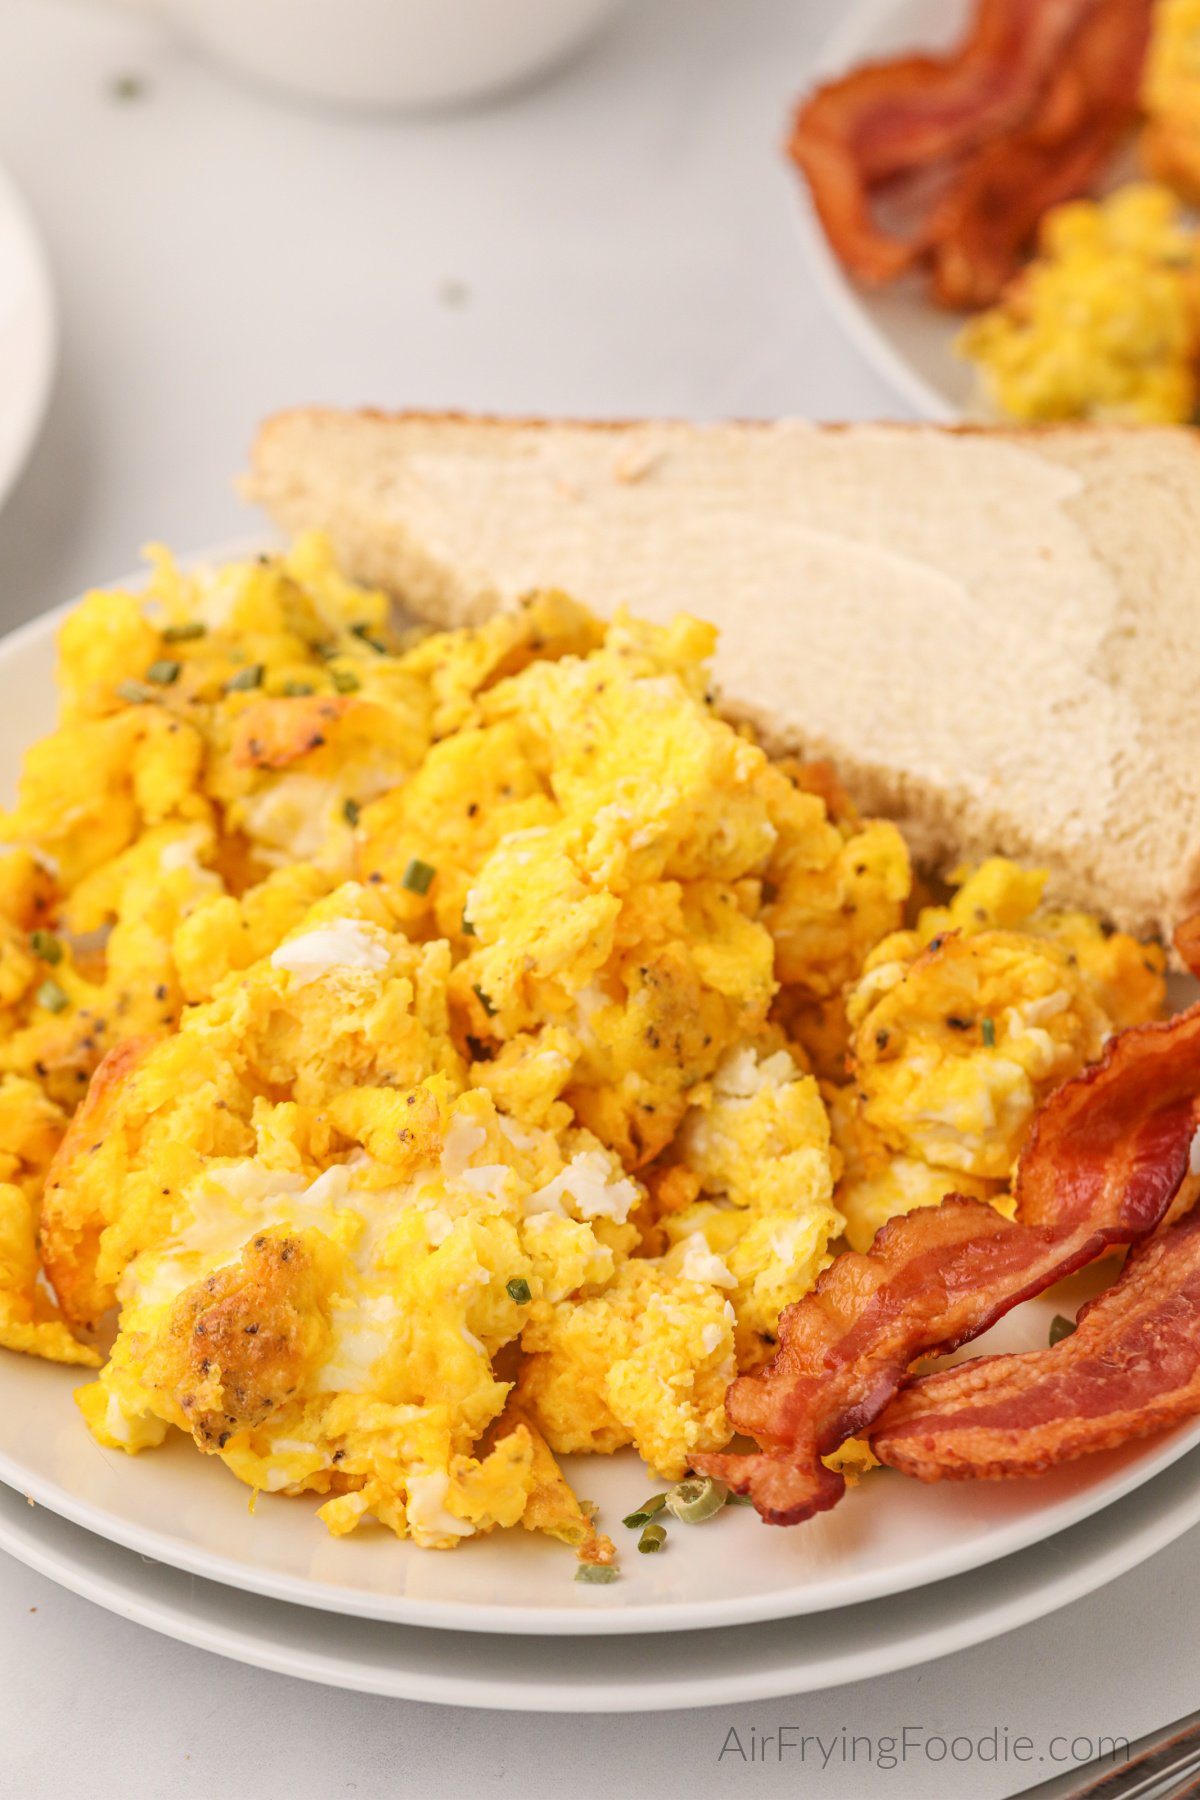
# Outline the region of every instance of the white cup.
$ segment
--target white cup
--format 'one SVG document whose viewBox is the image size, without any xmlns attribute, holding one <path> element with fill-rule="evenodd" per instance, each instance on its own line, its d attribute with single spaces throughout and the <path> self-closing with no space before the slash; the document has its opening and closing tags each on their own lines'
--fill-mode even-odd
<svg viewBox="0 0 1200 1800">
<path fill-rule="evenodd" d="M 514 86 L 563 60 L 624 5 L 627 0 L 135 0 L 144 10 L 159 13 L 188 40 L 255 80 L 309 101 L 368 108 L 433 108 L 463 103 Z"/>
</svg>

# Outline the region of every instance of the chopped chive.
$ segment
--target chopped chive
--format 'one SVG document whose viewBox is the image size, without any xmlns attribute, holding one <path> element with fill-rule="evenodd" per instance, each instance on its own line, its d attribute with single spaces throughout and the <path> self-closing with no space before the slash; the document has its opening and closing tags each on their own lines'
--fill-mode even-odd
<svg viewBox="0 0 1200 1800">
<path fill-rule="evenodd" d="M 37 989 L 35 999 L 38 1004 L 53 1013 L 59 1013 L 66 1009 L 70 1003 L 68 995 L 58 983 L 51 978 L 47 978 Z"/>
<path fill-rule="evenodd" d="M 30 945 L 35 955 L 41 960 L 51 965 L 56 965 L 61 961 L 63 954 L 62 944 L 53 933 L 40 928 L 32 931 L 30 935 Z"/>
<path fill-rule="evenodd" d="M 994 1021 L 990 1017 L 986 1017 L 982 1020 L 981 1027 L 982 1041 L 984 1046 L 990 1048 L 995 1046 L 996 1038 Z"/>
<path fill-rule="evenodd" d="M 699 1523 L 708 1520 L 723 1508 L 727 1489 L 720 1481 L 706 1477 L 692 1477 L 677 1484 L 666 1496 L 665 1506 L 676 1518 L 685 1523 Z"/>
<path fill-rule="evenodd" d="M 347 823 L 352 827 L 357 825 L 361 812 L 360 804 L 355 799 L 348 797 L 343 803 L 342 812 Z"/>
<path fill-rule="evenodd" d="M 472 985 L 472 990 L 488 1018 L 496 1016 L 497 1007 L 478 983 Z"/>
<path fill-rule="evenodd" d="M 657 1552 L 661 1550 L 667 1538 L 667 1530 L 662 1524 L 650 1523 L 645 1526 L 638 1539 L 638 1551 L 644 1554 Z"/>
<path fill-rule="evenodd" d="M 531 1298 L 531 1288 L 525 1279 L 517 1277 L 509 1280 L 506 1284 L 506 1291 L 513 1302 L 519 1306 L 529 1305 Z"/>
<path fill-rule="evenodd" d="M 152 691 L 142 683 L 134 680 L 122 680 L 116 684 L 116 692 L 119 697 L 130 704 L 144 704 L 154 699 Z"/>
<path fill-rule="evenodd" d="M 166 686 L 174 683 L 178 678 L 182 665 L 178 661 L 167 659 L 159 659 L 152 663 L 145 672 L 145 679 L 156 685 Z"/>
<path fill-rule="evenodd" d="M 361 684 L 358 677 L 353 671 L 340 669 L 331 669 L 330 674 L 334 689 L 340 693 L 350 693 L 359 690 Z"/>
<path fill-rule="evenodd" d="M 413 857 L 408 862 L 401 877 L 401 885 L 406 889 L 422 897 L 427 893 L 436 873 L 436 868 L 419 858 Z"/>
<path fill-rule="evenodd" d="M 368 622 L 360 622 L 352 625 L 350 629 L 352 634 L 371 648 L 378 654 L 387 654 L 387 647 L 381 640 L 372 634 L 372 628 Z"/>
<path fill-rule="evenodd" d="M 461 920 L 461 928 L 463 935 L 473 937 L 477 935 L 475 925 L 467 918 L 465 906 L 464 908 Z"/>
<path fill-rule="evenodd" d="M 611 1564 L 583 1563 L 576 1568 L 574 1577 L 575 1581 L 590 1584 L 608 1584 L 617 1579 L 618 1571 Z"/>
<path fill-rule="evenodd" d="M 751 1496 L 736 1493 L 731 1491 L 727 1494 L 725 1502 L 726 1506 L 753 1506 L 754 1502 Z"/>
<path fill-rule="evenodd" d="M 650 1497 L 623 1519 L 622 1524 L 631 1529 L 636 1529 L 649 1522 L 665 1506 L 667 1498 L 666 1494 L 657 1494 Z"/>
<path fill-rule="evenodd" d="M 225 684 L 225 692 L 243 691 L 256 689 L 262 685 L 264 673 L 264 665 L 255 663 L 247 665 L 230 678 Z"/>
<path fill-rule="evenodd" d="M 298 697 L 311 695 L 314 691 L 313 686 L 306 681 L 290 679 L 284 682 L 282 689 L 283 694 L 288 697 Z"/>
<path fill-rule="evenodd" d="M 160 634 L 164 643 L 171 644 L 190 641 L 204 637 L 207 632 L 207 626 L 201 621 L 195 620 L 167 625 Z"/>
<path fill-rule="evenodd" d="M 1076 1331 L 1077 1327 L 1075 1322 L 1062 1315 L 1056 1315 L 1051 1322 L 1048 1336 L 1049 1346 L 1053 1347 Z"/>
</svg>

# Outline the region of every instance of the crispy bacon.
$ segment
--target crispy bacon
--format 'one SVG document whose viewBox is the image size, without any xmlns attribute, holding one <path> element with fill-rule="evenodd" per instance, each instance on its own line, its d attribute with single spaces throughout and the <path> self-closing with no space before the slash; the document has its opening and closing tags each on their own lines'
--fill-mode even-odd
<svg viewBox="0 0 1200 1800">
<path fill-rule="evenodd" d="M 1140 74 L 1150 32 L 1150 0 L 1125 0 L 1099 8 L 1081 27 L 1070 56 L 1053 77 L 1034 113 L 1018 131 L 981 148 L 951 181 L 929 216 L 925 237 L 932 259 L 934 295 L 940 303 L 956 309 L 989 305 L 1018 271 L 1023 253 L 1035 237 L 1039 220 L 1050 208 L 1087 190 L 1136 118 Z"/>
<path fill-rule="evenodd" d="M 844 1253 L 824 1272 L 813 1291 L 781 1314 L 777 1355 L 765 1369 L 734 1381 L 726 1398 L 733 1428 L 758 1440 L 758 1453 L 710 1455 L 696 1459 L 696 1467 L 752 1497 L 761 1515 L 770 1523 L 793 1524 L 837 1503 L 844 1485 L 820 1460 L 878 1419 L 905 1381 L 914 1359 L 968 1343 L 1016 1305 L 1115 1245 L 1137 1242 L 1155 1230 L 1184 1181 L 1200 1109 L 1200 1011 L 1199 1006 L 1164 1024 L 1135 1027 L 1112 1038 L 1101 1061 L 1059 1089 L 1042 1108 L 1018 1169 L 1016 1223 L 1008 1223 L 986 1204 L 951 1194 L 936 1208 L 918 1210 L 885 1224 L 867 1254 Z"/>
<path fill-rule="evenodd" d="M 859 280 L 887 283 L 919 261 L 933 261 L 936 294 L 950 305 L 997 292 L 1045 207 L 1082 190 L 1133 117 L 1153 0 L 981 0 L 968 38 L 948 57 L 914 56 L 866 66 L 817 90 L 796 115 L 787 151 L 806 178 L 822 224 L 838 257 Z M 919 177 L 908 197 L 917 217 L 889 227 L 878 218 L 876 201 L 913 176 Z"/>
<path fill-rule="evenodd" d="M 1118 1282 L 1080 1311 L 1077 1331 L 1047 1351 L 979 1358 L 918 1380 L 891 1405 L 871 1439 L 881 1461 L 923 1481 L 1037 1475 L 1060 1463 L 1154 1432 L 1200 1413 L 1200 1211 L 1193 1211 L 1133 1251 Z"/>
</svg>

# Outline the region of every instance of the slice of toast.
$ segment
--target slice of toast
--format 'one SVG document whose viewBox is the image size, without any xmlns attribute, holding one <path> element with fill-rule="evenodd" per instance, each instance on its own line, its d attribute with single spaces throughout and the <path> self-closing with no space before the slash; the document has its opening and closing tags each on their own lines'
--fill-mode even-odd
<svg viewBox="0 0 1200 1800">
<path fill-rule="evenodd" d="M 999 851 L 1048 868 L 1052 895 L 1142 933 L 1167 933 L 1200 899 L 1200 458 L 1194 434 L 1184 429 L 1078 427 L 978 432 L 919 427 L 653 423 L 593 424 L 303 410 L 270 419 L 256 440 L 246 490 L 283 528 L 326 530 L 349 574 L 390 588 L 414 615 L 449 627 L 473 622 L 536 587 L 559 586 L 604 614 L 620 606 L 659 621 L 685 609 L 721 627 L 716 673 L 724 711 L 751 723 L 770 750 L 832 756 L 861 807 L 899 820 L 919 859 L 936 868 Z"/>
</svg>

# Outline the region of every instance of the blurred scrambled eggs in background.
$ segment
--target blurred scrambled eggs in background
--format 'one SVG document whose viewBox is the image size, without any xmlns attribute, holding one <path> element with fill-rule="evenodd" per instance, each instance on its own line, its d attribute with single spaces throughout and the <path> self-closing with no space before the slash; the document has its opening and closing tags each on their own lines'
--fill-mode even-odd
<svg viewBox="0 0 1200 1800">
<path fill-rule="evenodd" d="M 559 1453 L 634 1448 L 666 1478 L 730 1437 L 723 1402 L 729 1380 L 771 1357 L 779 1311 L 811 1287 L 843 1235 L 862 1248 L 886 1218 L 956 1189 L 1006 1204 L 1008 1178 L 1038 1103 L 1121 1027 L 1161 1010 L 1163 955 L 1078 915 L 1046 912 L 1039 875 L 993 860 L 918 912 L 905 844 L 891 824 L 860 820 L 827 767 L 775 761 L 716 714 L 707 668 L 714 633 L 685 616 L 665 630 L 622 618 L 606 627 L 563 595 L 545 594 L 477 629 L 408 639 L 392 627 L 387 600 L 341 579 L 322 540 L 305 538 L 288 554 L 185 575 L 158 551 L 145 593 L 92 593 L 60 630 L 61 724 L 29 751 L 0 862 L 0 1345 L 97 1368 L 78 1400 L 99 1442 L 136 1453 L 181 1430 L 256 1491 L 320 1494 L 324 1522 L 340 1535 L 370 1517 L 430 1548 L 519 1522 L 603 1564 L 613 1552 L 557 1468 Z"/>
<path fill-rule="evenodd" d="M 1085 418 L 1150 424 L 1187 422 L 1196 414 L 1200 353 L 1200 243 L 1174 193 L 1153 183 L 1132 183 L 1101 202 L 1079 200 L 1051 209 L 1041 221 L 1037 258 L 1015 279 L 998 305 L 971 321 L 959 337 L 960 352 L 979 365 L 986 394 L 999 413 L 1033 423 Z"/>
<path fill-rule="evenodd" d="M 1021 421 L 1044 422 L 1082 418 L 1143 423 L 1187 423 L 1196 417 L 1200 395 L 1200 246 L 1193 209 L 1200 201 L 1200 0 L 1158 0 L 1141 87 L 1143 118 L 1138 157 L 1149 180 L 1127 183 L 1105 200 L 1078 200 L 1050 208 L 1040 221 L 1036 256 L 1011 282 L 999 303 L 970 322 L 959 337 L 959 352 L 978 365 L 984 394 L 998 413 Z"/>
</svg>

